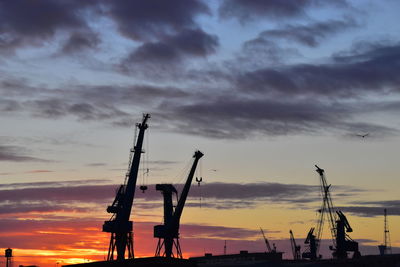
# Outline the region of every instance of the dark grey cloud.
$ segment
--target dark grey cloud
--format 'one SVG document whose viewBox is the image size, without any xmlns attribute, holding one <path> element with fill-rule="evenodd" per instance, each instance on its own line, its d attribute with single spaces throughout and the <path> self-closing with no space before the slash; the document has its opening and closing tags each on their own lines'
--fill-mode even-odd
<svg viewBox="0 0 400 267">
<path fill-rule="evenodd" d="M 93 185 L 106 184 L 111 180 L 99 179 L 90 179 L 86 180 L 72 180 L 62 181 L 40 182 L 32 182 L 16 183 L 0 184 L 0 188 L 10 190 L 28 188 L 52 187 L 51 188 L 55 187 L 59 188 L 60 187 L 68 187 L 84 185 Z"/>
<path fill-rule="evenodd" d="M 285 47 L 271 39 L 261 35 L 256 38 L 248 41 L 243 44 L 242 48 L 242 52 L 238 57 L 238 61 L 242 62 L 242 64 L 246 64 L 250 65 L 245 69 L 249 70 L 262 68 L 268 65 L 283 64 L 288 61 L 292 58 L 300 56 L 300 54 L 297 49 Z"/>
<path fill-rule="evenodd" d="M 44 201 L 42 200 L 64 203 L 62 202 L 68 201 L 97 202 L 102 202 L 109 199 L 114 197 L 115 189 L 116 186 L 106 185 L 80 185 L 82 186 L 58 187 L 42 187 L 32 188 L 12 189 L 0 190 L 0 202 L 5 201 L 15 202 L 30 201 Z"/>
<path fill-rule="evenodd" d="M 381 206 L 344 206 L 342 207 L 337 207 L 338 210 L 341 210 L 346 213 L 350 213 L 358 216 L 365 217 L 372 217 L 383 216 L 383 211 L 385 207 Z M 397 205 L 397 207 L 390 208 L 390 215 L 396 216 L 400 216 L 400 209 Z"/>
<path fill-rule="evenodd" d="M 155 116 L 161 117 L 165 120 L 170 122 L 171 130 L 192 134 L 202 135 L 211 138 L 246 138 L 256 135 L 279 135 L 298 134 L 314 132 L 320 132 L 320 129 L 338 129 L 342 131 L 369 130 L 378 131 L 387 134 L 393 134 L 396 130 L 385 127 L 368 123 L 356 123 L 348 121 L 355 112 L 354 107 L 348 105 L 344 105 L 337 102 L 329 103 L 313 98 L 294 99 L 282 98 L 244 97 L 239 99 L 227 96 L 218 98 L 212 101 L 202 101 L 178 105 L 170 102 L 160 106 L 164 113 L 155 113 Z M 242 130 L 247 128 L 247 132 Z"/>
<path fill-rule="evenodd" d="M 15 100 L 5 99 L 1 99 L 0 102 L 0 111 L 3 112 L 12 112 L 17 111 L 21 109 L 20 103 L 19 102 Z"/>
<path fill-rule="evenodd" d="M 55 119 L 70 116 L 74 117 L 80 120 L 103 121 L 125 127 L 134 125 L 131 114 L 126 111 L 132 112 L 132 105 L 141 110 L 148 109 L 166 98 L 173 100 L 179 100 L 190 96 L 190 93 L 186 92 L 182 89 L 175 87 L 146 85 L 142 84 L 119 86 L 96 86 L 72 85 L 68 88 L 49 88 L 32 85 L 23 80 L 19 81 L 14 79 L 5 79 L 0 86 L 0 92 L 8 97 L 0 101 L 0 110 L 16 113 L 26 113 L 34 116 Z"/>
<path fill-rule="evenodd" d="M 352 28 L 358 26 L 354 19 L 346 18 L 342 20 L 331 20 L 315 23 L 303 25 L 287 25 L 281 28 L 268 30 L 261 32 L 256 39 L 248 41 L 243 45 L 248 46 L 246 47 L 258 45 L 256 46 L 260 46 L 264 44 L 268 45 L 268 42 L 275 39 L 280 40 L 294 41 L 307 46 L 311 47 L 315 47 L 319 45 L 322 40 L 333 35 L 334 34 L 346 31 L 347 29 Z"/>
<path fill-rule="evenodd" d="M 175 35 L 165 36 L 158 41 L 145 43 L 132 52 L 127 58 L 123 60 L 120 66 L 120 70 L 123 72 L 135 72 L 150 73 L 154 77 L 154 73 L 167 72 L 167 73 L 178 68 L 182 68 L 181 63 L 188 59 L 200 58 L 204 58 L 210 54 L 215 53 L 218 46 L 218 40 L 217 36 L 209 34 L 200 29 L 185 29 Z"/>
<path fill-rule="evenodd" d="M 0 38 L 0 49 L 10 49 L 24 45 L 41 45 L 46 40 L 53 37 L 57 31 L 62 30 L 83 29 L 88 31 L 90 30 L 81 11 L 98 1 L 85 2 L 73 0 L 74 1 L 57 1 L 47 0 L 36 2 L 19 0 L 13 1 L 2 0 L 0 3 L 0 32 L 7 33 Z"/>
<path fill-rule="evenodd" d="M 218 40 L 216 36 L 210 35 L 199 29 L 194 30 L 183 30 L 178 34 L 173 36 L 169 36 L 162 41 L 155 43 L 146 43 L 139 47 L 129 58 L 130 61 L 142 63 L 147 61 L 156 62 L 166 62 L 173 63 L 182 59 L 186 55 L 203 57 L 214 52 L 218 44 Z"/>
<path fill-rule="evenodd" d="M 372 217 L 383 216 L 384 210 L 386 207 L 388 215 L 396 216 L 400 216 L 400 200 L 389 200 L 385 201 L 360 201 L 351 203 L 347 206 L 339 207 L 337 209 L 360 216 L 365 217 Z"/>
<path fill-rule="evenodd" d="M 28 151 L 27 152 L 25 148 L 17 146 L 5 145 L 1 145 L 0 143 L 0 161 L 22 162 L 30 162 L 28 161 L 37 162 L 51 162 L 51 161 L 33 156 L 27 155 Z"/>
<path fill-rule="evenodd" d="M 219 9 L 219 13 L 221 17 L 226 18 L 234 17 L 239 19 L 242 23 L 251 20 L 268 17 L 283 19 L 293 17 L 302 16 L 306 14 L 306 10 L 310 7 L 317 6 L 326 5 L 327 1 L 315 0 L 305 0 L 291 1 L 271 0 L 267 1 L 261 0 L 254 0 L 250 1 L 244 0 L 224 0 Z M 329 2 L 330 5 L 346 7 L 347 6 L 347 2 L 343 0 L 335 1 L 335 3 Z"/>
<path fill-rule="evenodd" d="M 74 116 L 81 120 L 102 120 L 113 119 L 127 116 L 129 114 L 113 106 L 104 103 L 95 105 L 84 102 L 70 103 L 66 100 L 58 98 L 48 98 L 50 99 L 37 100 L 29 101 L 25 102 L 25 108 L 31 109 L 31 111 L 35 116 L 54 119 L 70 115 Z"/>
<path fill-rule="evenodd" d="M 90 31 L 83 31 L 79 32 L 75 32 L 71 33 L 71 34 L 65 43 L 62 48 L 62 53 L 69 54 L 71 54 L 85 50 L 93 50 L 99 45 L 100 41 L 98 34 L 96 34 Z"/>
<path fill-rule="evenodd" d="M 50 202 L 32 203 L 0 203 L 0 215 L 3 214 L 32 213 L 31 212 L 37 213 L 41 213 L 64 212 L 87 212 L 87 208 L 73 207 L 70 205 L 61 205 L 56 203 Z"/>
<path fill-rule="evenodd" d="M 291 65 L 279 68 L 266 68 L 244 73 L 238 77 L 238 85 L 243 91 L 252 92 L 262 92 L 264 93 L 274 91 L 286 94 L 319 95 L 344 98 L 357 98 L 360 94 L 363 96 L 367 93 L 388 93 L 393 90 L 398 93 L 399 76 L 398 69 L 400 62 L 400 44 L 394 44 L 383 47 L 377 47 L 360 54 L 355 54 L 339 57 L 335 57 L 333 62 L 322 64 L 305 64 Z"/>
<path fill-rule="evenodd" d="M 260 230 L 256 230 L 243 228 L 229 227 L 208 225 L 190 224 L 183 224 L 181 228 L 182 235 L 186 238 L 211 238 L 222 239 L 224 238 L 232 240 L 233 239 L 240 239 L 238 240 L 253 238 L 258 238 L 260 235 Z"/>
<path fill-rule="evenodd" d="M 118 186 L 116 185 L 105 184 L 103 180 L 85 180 L 81 181 L 68 181 L 27 183 L 7 184 L 0 185 L 0 206 L 3 212 L 17 212 L 25 209 L 33 211 L 46 211 L 52 205 L 58 208 L 62 208 L 66 205 L 77 206 L 81 203 L 92 204 L 96 203 L 105 205 L 113 199 Z M 221 209 L 230 209 L 253 208 L 265 202 L 274 203 L 296 203 L 296 205 L 304 205 L 313 201 L 319 201 L 318 192 L 320 187 L 314 186 L 291 184 L 267 183 L 239 184 L 229 183 L 208 183 L 200 188 L 194 185 L 192 187 L 189 195 L 188 206 L 201 206 L 206 208 Z M 136 195 L 135 207 L 150 209 L 162 207 L 162 197 L 161 192 L 155 190 L 155 184 L 147 186 L 150 188 L 144 194 L 138 193 Z M 176 185 L 179 192 L 184 185 Z M 198 201 L 202 197 L 202 204 Z"/>
<path fill-rule="evenodd" d="M 196 28 L 197 26 L 195 19 L 197 15 L 206 14 L 210 13 L 208 6 L 201 1 L 197 0 L 174 0 L 166 1 L 150 0 L 146 1 L 136 0 L 122 0 L 118 1 L 106 1 L 106 5 L 109 5 L 109 15 L 114 19 L 118 26 L 120 32 L 127 37 L 136 40 L 153 40 L 166 34 L 173 34 L 189 28 Z"/>
</svg>

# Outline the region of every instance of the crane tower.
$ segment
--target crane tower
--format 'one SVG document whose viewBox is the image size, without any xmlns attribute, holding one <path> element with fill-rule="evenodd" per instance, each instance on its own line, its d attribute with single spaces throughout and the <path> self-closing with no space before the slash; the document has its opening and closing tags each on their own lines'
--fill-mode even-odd
<svg viewBox="0 0 400 267">
<path fill-rule="evenodd" d="M 180 220 L 183 210 L 190 188 L 199 159 L 204 155 L 201 151 L 196 151 L 193 156 L 194 160 L 185 184 L 175 209 L 174 209 L 172 197 L 173 194 L 178 195 L 176 188 L 171 184 L 157 184 L 155 189 L 162 192 L 164 200 L 164 224 L 154 226 L 154 237 L 159 238 L 155 256 L 163 256 L 169 258 L 182 258 L 182 254 L 179 241 L 179 232 Z M 173 248 L 175 248 L 175 255 L 173 252 Z M 164 252 L 161 251 L 164 247 Z"/>
<path fill-rule="evenodd" d="M 117 260 L 124 260 L 126 249 L 128 252 L 128 258 L 134 258 L 133 241 L 133 223 L 129 220 L 135 193 L 138 172 L 141 155 L 143 152 L 142 148 L 145 130 L 148 128 L 147 121 L 150 117 L 151 116 L 148 114 L 143 115 L 142 123 L 137 124 L 136 126 L 139 130 L 136 142 L 131 150 L 132 155 L 130 161 L 126 180 L 124 185 L 121 185 L 118 190 L 114 201 L 113 201 L 112 205 L 107 207 L 107 212 L 113 214 L 110 220 L 103 223 L 103 232 L 111 233 L 110 241 L 107 259 L 109 261 L 114 260 L 114 251 L 117 251 Z"/>
</svg>

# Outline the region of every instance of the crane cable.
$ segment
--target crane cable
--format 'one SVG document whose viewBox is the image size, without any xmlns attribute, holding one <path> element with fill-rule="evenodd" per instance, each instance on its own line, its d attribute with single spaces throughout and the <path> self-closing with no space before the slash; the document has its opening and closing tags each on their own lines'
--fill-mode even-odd
<svg viewBox="0 0 400 267">
<path fill-rule="evenodd" d="M 149 174 L 149 133 L 147 130 L 145 137 L 145 153 L 142 163 L 141 161 L 142 169 L 141 176 L 142 180 L 140 188 L 141 191 L 142 189 L 142 193 L 146 193 L 144 192 L 148 189 L 147 184 L 147 182 Z"/>
<path fill-rule="evenodd" d="M 199 203 L 200 209 L 202 206 L 202 188 L 201 190 L 200 183 L 203 181 L 202 176 L 202 160 L 200 160 L 199 163 L 199 168 L 196 169 L 196 182 L 198 183 L 199 191 Z"/>
<path fill-rule="evenodd" d="M 133 158 L 137 136 L 138 124 L 136 124 L 134 134 L 134 138 L 132 146 L 130 149 L 129 156 L 128 168 L 125 176 L 124 185 L 126 185 L 128 180 L 129 175 L 131 168 L 131 166 Z"/>
</svg>

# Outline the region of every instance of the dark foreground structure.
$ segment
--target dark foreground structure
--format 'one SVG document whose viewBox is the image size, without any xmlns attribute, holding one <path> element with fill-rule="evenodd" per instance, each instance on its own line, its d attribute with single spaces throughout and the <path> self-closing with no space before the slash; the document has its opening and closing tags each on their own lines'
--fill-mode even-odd
<svg viewBox="0 0 400 267">
<path fill-rule="evenodd" d="M 158 257 L 151 257 L 147 258 L 142 258 L 128 259 L 120 261 L 103 261 L 86 263 L 70 265 L 65 265 L 62 267 L 154 267 L 158 266 L 163 267 L 171 267 L 175 266 L 184 267 L 196 267 L 197 265 L 193 262 L 189 260 L 185 259 L 172 258 Z"/>
<path fill-rule="evenodd" d="M 151 267 L 155 266 L 166 267 L 178 266 L 187 267 L 225 267 L 232 266 L 255 267 L 400 267 L 400 254 L 363 256 L 357 259 L 350 259 L 340 260 L 336 259 L 312 261 L 306 260 L 282 260 L 282 253 L 274 253 L 247 253 L 224 255 L 212 256 L 210 253 L 203 257 L 194 257 L 189 259 L 183 259 L 159 257 L 128 259 L 121 261 L 103 261 L 70 265 L 65 265 L 62 267 Z"/>
<path fill-rule="evenodd" d="M 224 255 L 218 256 L 213 256 L 209 255 L 202 257 L 191 258 L 191 260 L 195 261 L 198 267 L 222 267 L 235 266 L 258 267 L 340 267 L 400 267 L 400 254 L 385 255 L 383 256 L 377 255 L 363 256 L 357 259 L 336 259 L 312 261 L 308 260 L 282 260 L 282 254 L 278 253 L 274 254 L 270 253 L 249 253 L 247 254 Z"/>
</svg>

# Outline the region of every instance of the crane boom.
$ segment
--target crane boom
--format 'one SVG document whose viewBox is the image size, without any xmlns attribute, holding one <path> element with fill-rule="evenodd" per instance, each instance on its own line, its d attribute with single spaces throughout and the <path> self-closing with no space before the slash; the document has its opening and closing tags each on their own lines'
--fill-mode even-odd
<svg viewBox="0 0 400 267">
<path fill-rule="evenodd" d="M 182 191 L 177 205 L 175 209 L 173 218 L 172 219 L 171 224 L 179 224 L 179 223 L 183 210 L 185 204 L 190 188 L 197 165 L 199 160 L 204 154 L 200 151 L 196 151 L 193 156 L 194 160 L 193 164 L 190 171 L 184 187 Z"/>
<path fill-rule="evenodd" d="M 318 254 L 320 246 L 323 230 L 324 216 L 327 212 L 328 220 L 332 237 L 333 246 L 330 247 L 333 252 L 333 256 L 336 258 L 347 258 L 348 251 L 354 252 L 353 257 L 357 257 L 361 255 L 358 249 L 358 243 L 350 238 L 345 232 L 352 232 L 352 229 L 345 215 L 340 211 L 335 211 L 330 193 L 330 187 L 327 183 L 324 170 L 315 165 L 317 174 L 319 174 L 321 183 L 321 189 L 323 200 L 321 208 L 319 211 L 320 213 L 318 224 L 316 230 L 315 250 L 316 254 L 311 256 L 315 257 Z M 310 251 L 311 249 L 311 242 L 310 244 Z M 311 234 L 311 238 L 313 237 Z"/>
<path fill-rule="evenodd" d="M 260 227 L 261 232 L 263 236 L 266 246 L 268 252 L 271 253 L 272 251 L 271 247 L 268 240 L 265 235 L 263 229 Z"/>
<path fill-rule="evenodd" d="M 173 210 L 173 206 L 172 197 L 173 193 L 177 194 L 177 191 L 173 185 L 169 184 L 156 184 L 156 190 L 161 191 L 164 197 L 164 224 L 154 226 L 154 237 L 159 239 L 155 255 L 158 256 L 164 256 L 168 258 L 174 257 L 173 250 L 174 245 L 176 249 L 176 257 L 182 258 L 182 254 L 179 242 L 179 230 L 180 220 L 183 210 L 190 188 L 199 159 L 204 155 L 201 151 L 196 151 L 193 157 L 194 161 L 179 199 L 175 210 Z M 164 246 L 164 253 L 160 252 Z"/>
<path fill-rule="evenodd" d="M 114 260 L 114 252 L 116 249 L 117 255 L 117 260 L 125 260 L 125 251 L 128 250 L 128 258 L 134 258 L 133 247 L 133 231 L 132 221 L 129 220 L 131 212 L 135 191 L 141 155 L 143 153 L 142 149 L 145 130 L 148 128 L 147 121 L 151 116 L 148 114 L 144 114 L 142 122 L 136 125 L 139 130 L 139 133 L 134 148 L 130 151 L 134 153 L 132 161 L 130 163 L 127 184 L 121 185 L 117 193 L 114 202 L 107 208 L 107 212 L 114 214 L 109 221 L 105 221 L 103 225 L 103 232 L 107 232 L 111 233 L 111 236 L 107 260 Z"/>
<path fill-rule="evenodd" d="M 301 249 L 300 245 L 297 245 L 293 234 L 292 230 L 289 231 L 290 234 L 290 238 L 292 250 L 294 260 L 299 260 L 300 258 L 300 247 Z"/>
</svg>

